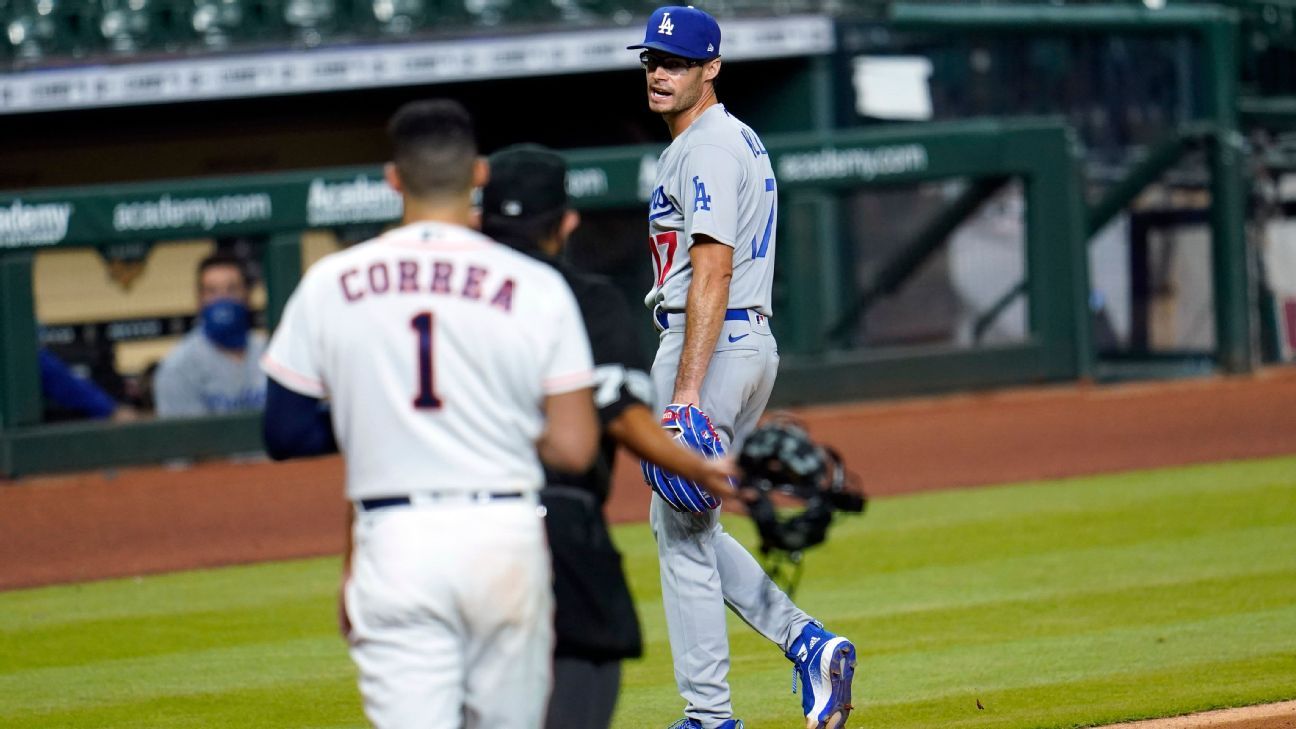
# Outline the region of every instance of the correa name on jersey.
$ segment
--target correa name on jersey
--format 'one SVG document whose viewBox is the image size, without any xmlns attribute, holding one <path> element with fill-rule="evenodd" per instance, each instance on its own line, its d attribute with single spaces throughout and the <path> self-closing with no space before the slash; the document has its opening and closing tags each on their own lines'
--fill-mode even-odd
<svg viewBox="0 0 1296 729">
<path fill-rule="evenodd" d="M 458 266 L 452 261 L 405 258 L 395 260 L 382 260 L 371 263 L 364 270 L 354 267 L 344 270 L 338 277 L 345 301 L 355 303 L 371 296 L 414 294 L 437 294 L 484 302 L 507 313 L 511 312 L 516 283 L 510 276 L 500 280 L 487 268 L 475 265 Z"/>
</svg>

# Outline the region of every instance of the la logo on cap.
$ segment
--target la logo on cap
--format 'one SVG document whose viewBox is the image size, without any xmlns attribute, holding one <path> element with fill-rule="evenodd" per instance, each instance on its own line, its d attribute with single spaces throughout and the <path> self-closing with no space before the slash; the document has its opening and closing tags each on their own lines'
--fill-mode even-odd
<svg viewBox="0 0 1296 729">
<path fill-rule="evenodd" d="M 666 12 L 663 16 L 662 20 L 657 30 L 659 34 L 666 35 L 673 35 L 673 31 L 674 25 L 670 18 L 670 12 Z"/>
</svg>

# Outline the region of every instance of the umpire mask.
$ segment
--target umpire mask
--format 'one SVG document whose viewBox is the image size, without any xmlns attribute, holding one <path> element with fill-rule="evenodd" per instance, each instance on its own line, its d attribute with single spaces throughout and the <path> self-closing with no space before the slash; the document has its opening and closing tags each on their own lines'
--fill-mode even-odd
<svg viewBox="0 0 1296 729">
<path fill-rule="evenodd" d="M 242 350 L 246 347 L 250 325 L 250 313 L 248 308 L 243 302 L 233 299 L 224 298 L 213 301 L 203 308 L 200 315 L 204 334 L 215 345 L 228 350 Z"/>
</svg>

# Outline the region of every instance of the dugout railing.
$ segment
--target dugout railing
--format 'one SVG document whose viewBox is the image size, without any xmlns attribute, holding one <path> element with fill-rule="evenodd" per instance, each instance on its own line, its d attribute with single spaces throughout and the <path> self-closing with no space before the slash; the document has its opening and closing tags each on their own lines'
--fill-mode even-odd
<svg viewBox="0 0 1296 729">
<path fill-rule="evenodd" d="M 971 6 L 953 3 L 895 3 L 889 11 L 888 26 L 897 30 L 923 32 L 953 38 L 981 35 L 1069 36 L 1090 33 L 1132 36 L 1188 37 L 1195 40 L 1191 57 L 1200 72 L 1199 114 L 1179 124 L 1155 145 L 1094 203 L 1085 207 L 1085 238 L 1090 239 L 1152 183 L 1181 160 L 1195 145 L 1204 148 L 1207 158 L 1209 206 L 1204 212 L 1209 222 L 1215 346 L 1212 359 L 1226 372 L 1240 373 L 1252 370 L 1257 364 L 1257 348 L 1253 345 L 1251 298 L 1254 294 L 1249 276 L 1245 233 L 1247 188 L 1243 179 L 1247 158 L 1246 142 L 1241 132 L 1239 83 L 1240 12 L 1228 7 L 1205 4 L 1158 8 L 1112 5 L 1057 6 L 1021 5 Z M 1002 307 L 1028 290 L 1024 280 L 1001 300 Z M 993 318 L 998 308 L 994 307 L 986 315 Z"/>
<path fill-rule="evenodd" d="M 805 403 L 1085 377 L 1092 372 L 1083 204 L 1074 138 L 1064 125 L 1048 120 L 999 120 L 780 136 L 765 139 L 780 182 L 780 275 L 787 292 L 773 322 L 785 352 L 775 402 Z M 261 444 L 256 414 L 190 419 L 42 424 L 32 272 L 35 251 L 55 247 L 100 247 L 132 241 L 164 241 L 234 235 L 263 236 L 267 322 L 272 326 L 302 271 L 301 232 L 344 225 L 389 223 L 399 217 L 399 199 L 382 183 L 380 169 L 372 167 L 49 191 L 23 195 L 0 195 L 0 435 L 0 474 L 12 476 L 258 451 Z M 855 188 L 896 186 L 952 178 L 979 180 L 1020 179 L 1025 203 L 1026 292 L 1030 303 L 1028 335 L 1019 342 L 970 348 L 936 346 L 856 349 L 830 349 L 834 326 L 854 303 L 852 264 L 838 244 L 840 195 Z M 647 202 L 642 180 L 660 148 L 636 147 L 569 151 L 569 189 L 578 208 L 640 210 Z M 985 188 L 973 184 L 966 196 Z"/>
</svg>

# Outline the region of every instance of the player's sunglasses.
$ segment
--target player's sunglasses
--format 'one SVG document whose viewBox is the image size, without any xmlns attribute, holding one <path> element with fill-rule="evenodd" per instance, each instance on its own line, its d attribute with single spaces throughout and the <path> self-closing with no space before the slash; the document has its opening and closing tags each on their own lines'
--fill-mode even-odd
<svg viewBox="0 0 1296 729">
<path fill-rule="evenodd" d="M 639 59 L 642 66 L 647 72 L 652 72 L 661 67 L 671 74 L 680 74 L 692 68 L 704 65 L 707 61 L 690 59 L 674 56 L 666 56 L 653 54 L 647 51 L 640 53 Z"/>
</svg>

